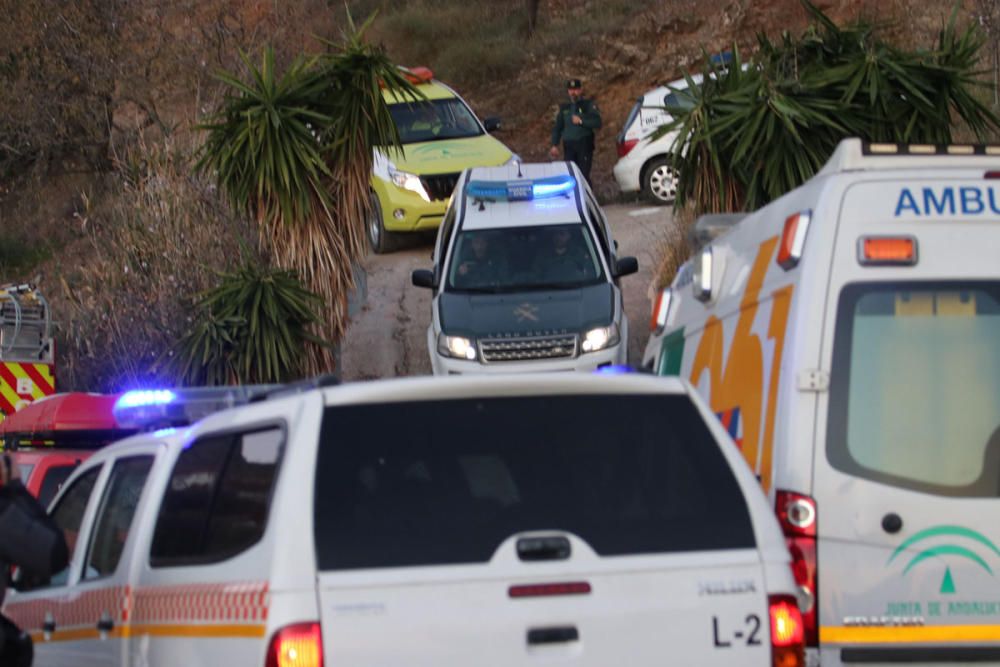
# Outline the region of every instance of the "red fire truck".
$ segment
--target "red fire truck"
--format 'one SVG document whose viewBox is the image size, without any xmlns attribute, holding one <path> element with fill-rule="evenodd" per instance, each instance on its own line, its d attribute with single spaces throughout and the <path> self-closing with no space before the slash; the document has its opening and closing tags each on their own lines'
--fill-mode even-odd
<svg viewBox="0 0 1000 667">
<path fill-rule="evenodd" d="M 28 284 L 0 284 L 0 421 L 33 401 L 55 393 L 54 344 L 51 315 L 48 303 L 37 288 Z"/>
</svg>

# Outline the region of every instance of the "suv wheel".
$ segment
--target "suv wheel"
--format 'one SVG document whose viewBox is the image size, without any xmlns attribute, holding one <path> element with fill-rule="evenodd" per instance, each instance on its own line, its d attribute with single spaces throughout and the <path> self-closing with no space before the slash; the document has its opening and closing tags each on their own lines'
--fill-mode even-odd
<svg viewBox="0 0 1000 667">
<path fill-rule="evenodd" d="M 368 238 L 372 249 L 376 254 L 381 254 L 390 252 L 395 249 L 397 237 L 394 233 L 385 230 L 382 209 L 377 195 L 373 191 L 370 196 L 370 205 L 369 214 L 366 226 Z"/>
<path fill-rule="evenodd" d="M 666 158 L 657 158 L 648 165 L 644 172 L 642 183 L 642 195 L 648 200 L 657 204 L 664 204 L 671 203 L 675 200 L 677 191 L 677 178 L 674 170 L 670 167 Z"/>
</svg>

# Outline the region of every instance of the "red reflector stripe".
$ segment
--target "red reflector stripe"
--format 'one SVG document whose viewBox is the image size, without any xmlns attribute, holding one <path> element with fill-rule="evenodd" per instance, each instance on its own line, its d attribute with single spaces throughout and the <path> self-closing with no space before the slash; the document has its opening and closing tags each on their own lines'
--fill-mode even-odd
<svg viewBox="0 0 1000 667">
<path fill-rule="evenodd" d="M 591 591 L 591 585 L 587 582 L 569 582 L 567 583 L 537 584 L 529 585 L 518 585 L 509 587 L 509 597 L 514 598 L 535 597 L 569 595 L 589 594 Z"/>
</svg>

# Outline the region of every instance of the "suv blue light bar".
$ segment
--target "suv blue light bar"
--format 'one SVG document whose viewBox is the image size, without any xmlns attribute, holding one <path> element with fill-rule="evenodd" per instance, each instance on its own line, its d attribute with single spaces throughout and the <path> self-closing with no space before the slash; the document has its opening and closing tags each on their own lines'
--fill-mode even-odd
<svg viewBox="0 0 1000 667">
<path fill-rule="evenodd" d="M 568 195 L 576 186 L 576 180 L 569 174 L 550 177 L 512 181 L 496 181 L 472 180 L 466 186 L 466 195 L 471 198 L 478 199 L 516 201 L 524 201 Z"/>
<path fill-rule="evenodd" d="M 204 387 L 169 389 L 155 389 L 135 390 L 124 393 L 116 402 L 112 411 L 115 419 L 122 428 L 131 428 L 143 431 L 190 424 L 214 412 L 239 405 L 243 405 L 280 389 L 284 385 L 250 385 L 246 386 Z"/>
</svg>

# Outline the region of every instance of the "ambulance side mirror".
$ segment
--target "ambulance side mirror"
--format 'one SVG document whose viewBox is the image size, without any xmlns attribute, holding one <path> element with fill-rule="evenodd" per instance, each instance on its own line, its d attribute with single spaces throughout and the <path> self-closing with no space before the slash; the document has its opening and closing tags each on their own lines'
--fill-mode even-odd
<svg viewBox="0 0 1000 667">
<path fill-rule="evenodd" d="M 501 124 L 501 117 L 487 117 L 483 122 L 486 132 L 491 133 L 502 129 Z"/>
<path fill-rule="evenodd" d="M 636 258 L 631 256 L 626 256 L 617 259 L 614 271 L 614 277 L 618 278 L 636 273 L 638 270 L 638 263 Z"/>
</svg>

